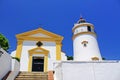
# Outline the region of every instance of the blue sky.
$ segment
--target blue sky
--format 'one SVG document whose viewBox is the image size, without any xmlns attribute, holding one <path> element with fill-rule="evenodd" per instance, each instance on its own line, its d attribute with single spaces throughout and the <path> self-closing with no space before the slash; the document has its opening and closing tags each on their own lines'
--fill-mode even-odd
<svg viewBox="0 0 120 80">
<path fill-rule="evenodd" d="M 106 58 L 106 59 L 113 60 L 117 59 L 120 60 L 120 0 L 0 0 L 0 32 L 5 35 L 8 39 L 10 43 L 10 48 L 9 50 L 10 52 L 16 49 L 16 39 L 15 35 L 20 33 L 36 29 L 41 26 L 42 26 L 42 28 L 60 35 L 64 36 L 63 45 L 62 50 L 68 55 L 73 55 L 72 40 L 72 28 L 75 22 L 76 23 L 79 19 L 81 14 L 88 22 L 94 24 L 98 37 L 98 41 L 102 56 Z"/>
</svg>

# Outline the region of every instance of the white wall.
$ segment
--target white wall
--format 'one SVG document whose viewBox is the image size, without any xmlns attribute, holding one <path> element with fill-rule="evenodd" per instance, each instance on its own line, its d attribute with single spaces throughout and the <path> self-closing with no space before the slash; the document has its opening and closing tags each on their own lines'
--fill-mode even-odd
<svg viewBox="0 0 120 80">
<path fill-rule="evenodd" d="M 6 80 L 14 80 L 18 74 L 20 69 L 20 64 L 16 59 L 12 59 L 12 65 L 11 63 L 12 67 L 11 71 L 12 71 L 9 75 Z"/>
<path fill-rule="evenodd" d="M 61 58 L 62 61 L 67 61 L 67 58 L 66 53 L 62 52 L 61 53 L 62 60 Z"/>
<path fill-rule="evenodd" d="M 10 55 L 5 51 L 1 48 L 0 47 L 0 51 L 4 52 L 3 53 L 0 58 L 0 80 L 10 71 L 11 71 L 11 61 L 12 59 Z"/>
<path fill-rule="evenodd" d="M 19 71 L 20 69 L 20 64 L 16 59 L 12 59 L 12 69 L 10 70 L 15 71 Z"/>
<path fill-rule="evenodd" d="M 85 62 L 69 61 L 64 61 L 60 63 L 57 62 L 55 66 L 55 80 L 60 80 L 59 78 L 60 76 L 61 80 L 120 80 L 120 62 L 118 61 L 108 61 L 92 62 Z"/>
<path fill-rule="evenodd" d="M 38 47 L 36 45 L 37 41 L 25 41 L 24 40 L 21 54 L 20 65 L 21 63 L 20 67 L 20 71 L 28 71 L 29 56 L 29 55 L 28 51 L 32 49 Z M 48 42 L 42 41 L 43 45 L 41 47 L 49 51 L 48 56 L 48 70 L 53 70 L 53 64 L 56 60 L 56 43 L 54 42 Z M 67 58 L 64 52 L 61 52 L 62 60 L 65 61 L 67 60 Z M 15 57 L 16 53 L 16 51 L 13 51 L 11 54 L 11 56 Z M 33 56 L 43 56 L 45 55 L 37 54 L 33 54 Z"/>
<path fill-rule="evenodd" d="M 97 41 L 95 37 L 89 34 L 84 34 L 86 35 L 80 35 L 76 37 L 73 41 L 73 45 L 74 55 L 74 60 L 77 61 L 92 61 L 92 57 L 98 57 L 100 61 L 101 60 L 102 60 L 100 53 L 99 47 Z M 83 41 L 87 41 L 88 43 L 86 47 L 84 47 L 82 43 Z"/>
<path fill-rule="evenodd" d="M 14 51 L 12 51 L 10 55 L 13 57 L 16 57 L 16 50 Z"/>
<path fill-rule="evenodd" d="M 37 47 L 36 45 L 37 41 L 25 41 L 23 42 L 22 53 L 21 51 L 22 55 L 21 53 L 20 65 L 21 63 L 20 67 L 20 71 L 28 71 L 29 55 L 28 51 L 34 48 L 38 48 Z M 53 62 L 57 61 L 56 60 L 56 46 L 55 42 L 49 42 L 41 41 L 43 44 L 41 47 L 49 51 L 49 55 L 48 58 L 49 56 L 48 61 L 48 70 L 53 70 Z"/>
<path fill-rule="evenodd" d="M 62 68 L 62 63 L 58 61 L 53 64 L 54 66 L 55 73 L 54 74 L 54 80 L 63 80 L 62 77 L 63 79 Z"/>
</svg>

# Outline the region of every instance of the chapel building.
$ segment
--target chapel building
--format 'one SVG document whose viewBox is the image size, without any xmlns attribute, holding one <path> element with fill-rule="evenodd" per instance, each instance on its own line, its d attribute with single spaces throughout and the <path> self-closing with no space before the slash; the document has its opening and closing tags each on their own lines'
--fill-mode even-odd
<svg viewBox="0 0 120 80">
<path fill-rule="evenodd" d="M 52 71 L 53 69 L 54 62 L 59 61 L 65 61 L 67 60 L 67 56 L 66 58 L 64 51 L 63 53 L 62 50 L 61 51 L 63 37 L 61 36 L 48 31 L 41 28 L 38 28 L 38 29 L 26 32 L 19 34 L 16 35 L 17 41 L 17 47 L 16 51 L 12 52 L 12 54 L 11 55 L 20 59 L 20 71 L 37 72 L 45 72 Z"/>
</svg>

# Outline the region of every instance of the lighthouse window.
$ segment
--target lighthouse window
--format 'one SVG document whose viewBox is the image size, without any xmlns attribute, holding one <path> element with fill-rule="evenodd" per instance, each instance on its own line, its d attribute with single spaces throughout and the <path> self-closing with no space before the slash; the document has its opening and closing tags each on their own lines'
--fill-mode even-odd
<svg viewBox="0 0 120 80">
<path fill-rule="evenodd" d="M 89 26 L 87 26 L 88 31 L 92 32 L 91 31 L 91 27 Z"/>
<path fill-rule="evenodd" d="M 99 60 L 99 58 L 97 57 L 92 57 L 91 59 L 94 61 Z"/>
<path fill-rule="evenodd" d="M 83 44 L 83 47 L 87 47 L 88 41 L 84 41 L 80 44 Z"/>
<path fill-rule="evenodd" d="M 87 44 L 84 44 L 84 47 L 87 47 Z"/>
<path fill-rule="evenodd" d="M 76 33 L 78 33 L 78 30 L 76 30 Z"/>
<path fill-rule="evenodd" d="M 83 32 L 83 29 L 81 29 L 81 32 Z"/>
</svg>

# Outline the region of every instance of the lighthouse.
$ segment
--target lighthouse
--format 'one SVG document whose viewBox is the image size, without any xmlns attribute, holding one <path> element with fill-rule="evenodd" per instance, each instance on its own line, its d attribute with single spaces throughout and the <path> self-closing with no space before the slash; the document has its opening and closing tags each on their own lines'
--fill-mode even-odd
<svg viewBox="0 0 120 80">
<path fill-rule="evenodd" d="M 73 34 L 72 40 L 73 38 L 73 45 L 74 59 L 76 61 L 91 61 L 98 60 L 102 60 L 102 59 L 99 48 L 97 40 L 97 35 L 94 30 L 94 25 L 90 23 L 86 22 L 86 20 L 81 17 L 79 21 L 78 19 L 78 21 L 75 25 L 74 23 L 74 26 L 72 30 Z"/>
</svg>

